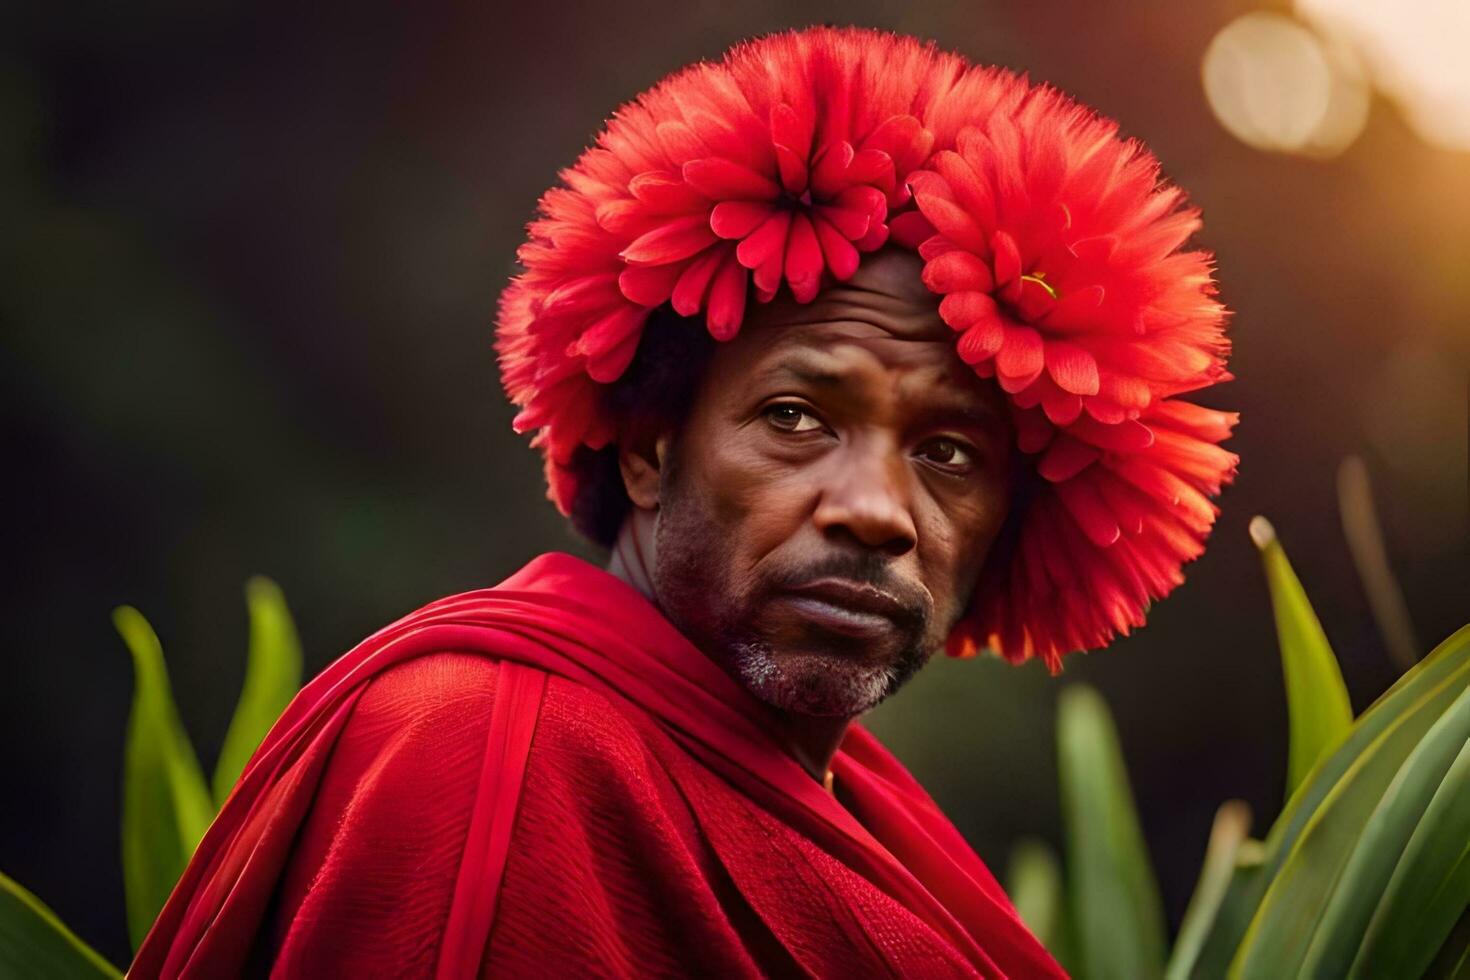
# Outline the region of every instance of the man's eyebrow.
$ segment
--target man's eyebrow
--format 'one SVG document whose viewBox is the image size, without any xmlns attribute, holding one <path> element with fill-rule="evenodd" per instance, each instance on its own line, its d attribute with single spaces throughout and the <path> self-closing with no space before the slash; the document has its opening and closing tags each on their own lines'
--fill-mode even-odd
<svg viewBox="0 0 1470 980">
<path fill-rule="evenodd" d="M 947 404 L 928 410 L 924 414 L 936 424 L 989 429 L 1004 421 L 1003 417 L 991 404 L 982 402 L 974 404 Z"/>
<path fill-rule="evenodd" d="M 788 375 L 806 383 L 830 387 L 842 384 L 846 379 L 842 372 L 820 367 L 801 359 L 791 359 L 776 363 L 761 373 L 762 380 L 773 380 L 783 375 Z"/>
<path fill-rule="evenodd" d="M 1006 420 L 992 403 L 984 401 L 945 400 L 940 403 L 922 409 L 920 413 L 929 425 L 989 429 Z M 803 358 L 791 358 L 774 364 L 760 373 L 760 380 L 768 382 L 788 377 L 813 385 L 830 388 L 843 385 L 849 379 L 842 371 L 821 366 Z"/>
</svg>

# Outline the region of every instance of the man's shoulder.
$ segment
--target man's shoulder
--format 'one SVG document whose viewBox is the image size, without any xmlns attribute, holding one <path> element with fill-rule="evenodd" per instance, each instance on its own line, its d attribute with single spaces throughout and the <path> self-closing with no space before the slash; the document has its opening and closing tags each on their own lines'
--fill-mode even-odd
<svg viewBox="0 0 1470 980">
<path fill-rule="evenodd" d="M 394 738 L 435 737 L 449 731 L 473 731 L 481 737 L 487 736 L 496 697 L 503 683 L 502 665 L 513 662 L 485 653 L 443 650 L 410 657 L 375 674 L 354 709 L 353 727 Z M 636 707 L 578 681 L 548 672 L 536 719 L 532 750 L 576 759 L 599 767 L 645 754 L 647 727 L 638 723 Z M 540 670 L 533 666 L 520 666 L 528 670 Z"/>
</svg>

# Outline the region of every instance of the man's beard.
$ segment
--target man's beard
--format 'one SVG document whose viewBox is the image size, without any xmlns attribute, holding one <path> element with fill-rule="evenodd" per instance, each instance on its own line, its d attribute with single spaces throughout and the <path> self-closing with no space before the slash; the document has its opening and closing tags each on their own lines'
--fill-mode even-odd
<svg viewBox="0 0 1470 980">
<path fill-rule="evenodd" d="M 916 644 L 906 644 L 897 659 L 887 664 L 873 665 L 854 664 L 849 657 L 809 652 L 778 654 L 772 644 L 758 640 L 732 640 L 730 645 L 732 665 L 738 680 L 761 700 L 792 713 L 811 716 L 855 717 L 876 706 L 903 686 L 928 660 L 933 651 Z"/>
<path fill-rule="evenodd" d="M 856 717 L 894 694 L 926 663 L 940 643 L 931 636 L 932 608 L 914 588 L 895 581 L 884 557 L 874 552 L 841 551 L 762 583 L 737 598 L 730 578 L 732 543 L 717 533 L 715 523 L 694 498 L 697 493 L 668 472 L 658 518 L 654 583 L 662 609 L 675 626 L 757 698 L 779 709 L 807 716 Z M 756 629 L 762 608 L 781 590 L 825 575 L 873 584 L 897 596 L 913 612 L 896 623 L 895 651 L 876 663 L 864 658 L 854 639 L 813 628 L 799 645 L 776 643 Z M 677 450 L 668 461 L 677 469 Z"/>
</svg>

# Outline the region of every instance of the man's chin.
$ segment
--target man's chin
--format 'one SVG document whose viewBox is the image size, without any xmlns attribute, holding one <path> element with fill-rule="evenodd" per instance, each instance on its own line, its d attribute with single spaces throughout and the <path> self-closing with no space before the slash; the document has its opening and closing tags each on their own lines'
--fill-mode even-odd
<svg viewBox="0 0 1470 980">
<path fill-rule="evenodd" d="M 742 684 L 761 700 L 779 709 L 796 714 L 821 717 L 855 717 L 875 706 L 896 690 L 913 670 L 902 670 L 889 658 L 874 663 L 853 650 L 783 650 L 777 652 L 767 643 L 741 645 L 735 652 L 735 665 Z"/>
</svg>

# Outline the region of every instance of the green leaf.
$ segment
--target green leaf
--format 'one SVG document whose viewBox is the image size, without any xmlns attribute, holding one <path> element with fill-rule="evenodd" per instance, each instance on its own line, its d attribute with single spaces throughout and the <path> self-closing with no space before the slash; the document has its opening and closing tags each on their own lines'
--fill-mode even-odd
<svg viewBox="0 0 1470 980">
<path fill-rule="evenodd" d="M 1206 938 L 1222 906 L 1233 876 L 1239 866 L 1242 848 L 1249 850 L 1252 843 L 1258 849 L 1260 845 L 1248 839 L 1251 822 L 1251 810 L 1243 800 L 1229 800 L 1219 808 L 1213 824 L 1200 877 L 1186 912 L 1166 969 L 1166 980 L 1184 980 L 1195 975 L 1196 965 Z"/>
<path fill-rule="evenodd" d="M 122 848 L 125 891 L 130 934 L 135 950 L 146 935 L 214 815 L 215 811 L 196 756 L 176 712 L 159 641 L 144 617 L 136 609 L 124 606 L 113 611 L 114 624 L 132 653 L 135 672 L 135 688 L 125 749 Z"/>
<path fill-rule="evenodd" d="M 1025 839 L 1018 843 L 1012 852 L 1008 869 L 1006 890 L 1023 921 L 1040 942 L 1060 960 L 1060 948 L 1064 943 L 1064 897 L 1060 865 L 1054 852 L 1044 842 L 1034 839 Z"/>
<path fill-rule="evenodd" d="M 1418 822 L 1372 915 L 1351 970 L 1350 977 L 1416 976 L 1426 971 L 1436 949 L 1442 946 L 1470 904 L 1470 741 L 1462 740 L 1459 751 Z M 1470 695 L 1468 690 L 1459 700 L 1464 703 Z"/>
<path fill-rule="evenodd" d="M 1470 685 L 1466 685 L 1453 705 L 1438 719 L 1402 765 L 1365 824 L 1344 867 L 1331 886 L 1330 895 L 1307 950 L 1304 972 L 1314 975 L 1344 976 L 1352 963 L 1365 930 L 1410 839 L 1462 748 L 1470 741 Z M 1436 949 L 1458 914 L 1459 907 L 1451 909 L 1440 933 L 1426 949 Z M 1455 852 L 1461 850 L 1465 841 L 1456 842 Z"/>
<path fill-rule="evenodd" d="M 1420 696 L 1412 706 L 1396 715 L 1354 759 L 1313 811 L 1268 888 L 1232 963 L 1230 975 L 1248 977 L 1296 976 L 1307 952 L 1307 946 L 1332 891 L 1369 819 L 1410 754 L 1470 682 L 1470 667 L 1465 667 Z"/>
<path fill-rule="evenodd" d="M 250 621 L 250 637 L 246 673 L 240 698 L 224 740 L 213 778 L 214 800 L 222 806 L 249 759 L 299 688 L 301 683 L 302 661 L 298 635 L 281 591 L 275 583 L 262 576 L 254 576 L 247 582 L 245 591 Z"/>
<path fill-rule="evenodd" d="M 1315 763 L 1341 743 L 1354 719 L 1344 681 L 1323 629 L 1269 521 L 1257 515 L 1250 524 L 1250 533 L 1261 554 L 1276 623 L 1288 701 L 1290 732 L 1287 796 L 1292 794 Z"/>
<path fill-rule="evenodd" d="M 1114 724 L 1102 698 L 1090 688 L 1074 685 L 1061 694 L 1058 725 L 1060 776 L 1068 845 L 1070 915 L 1074 928 L 1078 974 L 1091 980 L 1145 980 L 1162 975 L 1165 949 L 1165 922 L 1161 902 L 1135 809 Z"/>
<path fill-rule="evenodd" d="M 1357 720 L 1343 744 L 1315 767 L 1295 793 L 1273 825 L 1259 853 L 1259 860 L 1237 863 L 1237 869 L 1197 961 L 1196 976 L 1209 977 L 1222 975 L 1234 956 L 1270 884 L 1316 810 L 1360 755 L 1407 712 L 1419 706 L 1425 696 L 1470 667 L 1470 625 L 1450 636 L 1414 668 L 1407 672 Z M 1447 707 L 1450 699 L 1436 702 Z"/>
<path fill-rule="evenodd" d="M 1450 936 L 1442 946 L 1420 980 L 1470 980 L 1470 908 L 1467 907 L 1454 927 Z"/>
<path fill-rule="evenodd" d="M 121 973 L 74 934 L 50 908 L 8 876 L 0 872 L 0 976 L 32 978 L 36 980 L 81 980 L 85 978 L 121 978 Z"/>
</svg>

